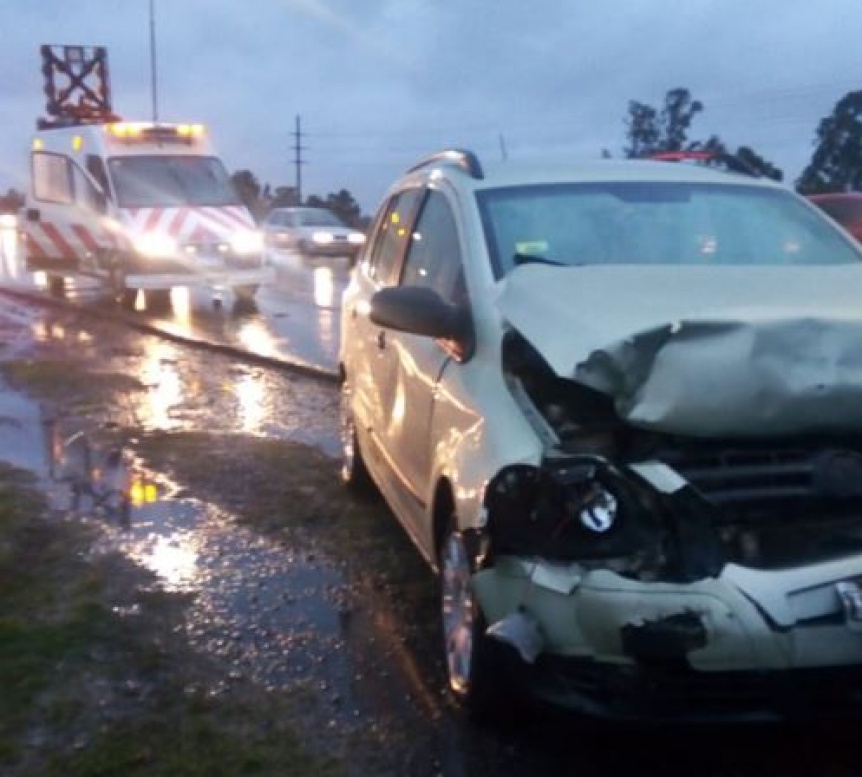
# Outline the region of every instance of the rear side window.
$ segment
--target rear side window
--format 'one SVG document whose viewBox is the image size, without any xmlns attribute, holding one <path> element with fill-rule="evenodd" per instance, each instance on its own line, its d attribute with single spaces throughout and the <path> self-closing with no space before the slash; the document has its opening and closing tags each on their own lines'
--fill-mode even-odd
<svg viewBox="0 0 862 777">
<path fill-rule="evenodd" d="M 423 193 L 421 189 L 408 189 L 392 197 L 378 223 L 371 252 L 369 273 L 371 277 L 381 285 L 387 286 L 395 284 L 403 255 L 410 238 L 412 221 Z"/>
<path fill-rule="evenodd" d="M 32 176 L 34 197 L 38 200 L 63 204 L 71 204 L 73 200 L 73 192 L 70 160 L 66 157 L 56 154 L 41 152 L 37 152 L 32 154 Z"/>
</svg>

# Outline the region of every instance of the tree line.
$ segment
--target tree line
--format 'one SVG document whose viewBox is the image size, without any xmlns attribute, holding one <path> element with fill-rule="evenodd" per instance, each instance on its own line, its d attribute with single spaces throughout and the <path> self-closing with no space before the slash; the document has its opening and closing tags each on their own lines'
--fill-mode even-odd
<svg viewBox="0 0 862 777">
<path fill-rule="evenodd" d="M 313 194 L 303 200 L 299 198 L 295 187 L 283 186 L 271 187 L 267 184 L 262 186 L 255 175 L 250 170 L 240 170 L 230 176 L 239 197 L 258 221 L 274 208 L 301 206 L 324 208 L 335 214 L 347 225 L 359 229 L 364 229 L 368 220 L 362 215 L 360 206 L 351 193 L 345 188 L 322 197 Z"/>
<path fill-rule="evenodd" d="M 626 144 L 622 155 L 628 158 L 642 158 L 674 152 L 702 152 L 714 162 L 780 181 L 784 179 L 784 172 L 748 145 L 733 147 L 714 134 L 692 139 L 692 123 L 705 109 L 704 104 L 693 97 L 687 88 L 668 89 L 662 104 L 658 107 L 631 99 L 624 119 Z M 854 190 L 862 190 L 862 90 L 849 92 L 838 101 L 831 114 L 820 121 L 816 129 L 813 156 L 795 183 L 800 194 L 810 194 Z M 262 185 L 250 170 L 239 170 L 230 176 L 240 198 L 258 220 L 262 218 L 273 208 L 302 205 L 328 209 L 349 225 L 361 229 L 367 226 L 368 218 L 361 213 L 361 207 L 350 192 L 342 188 L 323 197 L 314 194 L 301 201 L 294 187 Z M 10 188 L 5 195 L 0 195 L 0 213 L 16 213 L 24 204 L 24 195 Z M 604 150 L 602 156 L 611 157 L 611 151 Z"/>
<path fill-rule="evenodd" d="M 781 181 L 785 173 L 749 145 L 730 145 L 714 134 L 693 138 L 692 123 L 706 109 L 702 101 L 693 98 L 688 88 L 669 89 L 659 107 L 631 99 L 624 119 L 626 144 L 621 152 L 625 158 L 644 158 L 676 152 L 701 152 L 706 163 Z M 862 189 L 862 91 L 852 91 L 840 99 L 830 116 L 821 120 L 817 128 L 812 158 L 794 184 L 801 194 L 809 194 Z M 305 205 L 330 209 L 349 225 L 361 228 L 367 225 L 368 218 L 362 216 L 360 207 L 349 191 L 342 189 L 323 198 L 313 195 L 300 203 L 292 186 L 262 187 L 251 171 L 242 170 L 233 174 L 232 178 L 240 197 L 256 217 L 261 218 L 273 207 Z M 601 156 L 611 157 L 612 153 L 605 148 Z"/>
<path fill-rule="evenodd" d="M 715 135 L 693 140 L 688 137 L 693 121 L 704 109 L 703 103 L 693 98 L 688 89 L 676 88 L 668 91 L 660 108 L 636 101 L 630 101 L 625 121 L 627 143 L 623 154 L 630 158 L 643 158 L 665 153 L 682 152 L 702 152 L 711 156 L 717 164 L 724 163 L 760 176 L 782 181 L 784 172 L 748 146 L 739 146 L 734 150 Z M 836 105 L 831 115 L 821 120 L 816 131 L 815 148 L 810 161 L 796 181 L 796 188 L 802 195 L 862 189 L 862 91 L 853 91 L 845 95 Z"/>
</svg>

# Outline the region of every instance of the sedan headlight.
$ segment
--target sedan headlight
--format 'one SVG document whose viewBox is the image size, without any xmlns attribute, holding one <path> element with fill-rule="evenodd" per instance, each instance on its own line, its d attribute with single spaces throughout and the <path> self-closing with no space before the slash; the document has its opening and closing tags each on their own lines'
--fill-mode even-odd
<svg viewBox="0 0 862 777">
<path fill-rule="evenodd" d="M 348 237 L 348 241 L 352 244 L 357 245 L 361 245 L 365 243 L 366 239 L 365 234 L 358 232 L 351 232 Z"/>
<path fill-rule="evenodd" d="M 312 234 L 312 241 L 317 244 L 322 245 L 326 245 L 332 243 L 334 238 L 332 233 L 323 231 L 317 231 Z"/>
<path fill-rule="evenodd" d="M 175 238 L 167 234 L 159 232 L 146 232 L 133 239 L 133 244 L 136 252 L 143 256 L 155 258 L 174 256 L 178 249 L 178 244 Z"/>
<path fill-rule="evenodd" d="M 247 230 L 233 234 L 230 239 L 231 248 L 236 254 L 245 255 L 254 254 L 263 251 L 264 245 L 263 235 L 259 231 Z"/>
</svg>

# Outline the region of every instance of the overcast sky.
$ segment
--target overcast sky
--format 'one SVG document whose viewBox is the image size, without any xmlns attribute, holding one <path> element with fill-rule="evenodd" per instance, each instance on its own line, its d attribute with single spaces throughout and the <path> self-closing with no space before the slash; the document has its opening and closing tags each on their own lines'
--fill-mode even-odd
<svg viewBox="0 0 862 777">
<path fill-rule="evenodd" d="M 349 189 L 367 211 L 373 210 L 391 180 L 419 156 L 445 146 L 471 147 L 482 157 L 500 158 L 502 135 L 510 159 L 543 156 L 595 159 L 605 147 L 618 156 L 625 142 L 623 120 L 631 98 L 659 106 L 667 89 L 686 86 L 705 106 L 689 133 L 692 140 L 718 134 L 729 146 L 750 145 L 794 180 L 810 158 L 816 125 L 847 91 L 862 88 L 862 4 L 857 0 L 388 0 L 156 0 L 160 116 L 165 120 L 206 122 L 229 170 L 251 169 L 263 184 L 294 184 L 293 133 L 296 114 L 303 118 L 303 194 Z M 115 110 L 128 119 L 151 118 L 148 0 L 2 0 L 0 111 L 0 189 L 24 188 L 29 137 L 44 105 L 38 48 L 41 43 L 108 46 Z"/>
</svg>

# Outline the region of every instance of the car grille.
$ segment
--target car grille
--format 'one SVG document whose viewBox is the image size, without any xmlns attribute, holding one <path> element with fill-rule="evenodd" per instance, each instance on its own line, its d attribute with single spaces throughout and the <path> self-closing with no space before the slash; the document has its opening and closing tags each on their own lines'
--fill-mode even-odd
<svg viewBox="0 0 862 777">
<path fill-rule="evenodd" d="M 791 499 L 810 495 L 812 491 L 812 479 L 813 467 L 810 454 L 803 450 L 754 450 L 724 449 L 707 454 L 701 453 L 672 454 L 662 457 L 664 461 L 675 468 L 703 493 L 724 504 L 763 499 Z"/>
<path fill-rule="evenodd" d="M 243 268 L 256 267 L 261 264 L 261 258 L 259 254 L 251 254 L 247 256 L 241 256 L 234 253 L 226 241 L 201 242 L 187 243 L 182 246 L 182 250 L 189 259 L 208 261 L 218 260 L 227 268 Z"/>
<path fill-rule="evenodd" d="M 229 250 L 229 244 L 224 241 L 212 241 L 210 242 L 201 242 L 187 243 L 183 245 L 183 249 L 187 253 L 191 255 L 210 257 L 214 257 L 226 254 Z"/>
<path fill-rule="evenodd" d="M 847 513 L 848 508 L 862 513 L 862 474 L 862 459 L 856 446 L 816 445 L 781 446 L 737 445 L 719 446 L 700 444 L 664 450 L 657 457 L 677 471 L 703 495 L 720 508 L 728 521 L 760 520 L 767 514 L 780 515 L 785 518 L 796 514 L 809 513 L 815 506 L 819 512 L 827 511 L 835 517 Z M 858 477 L 853 476 L 854 470 L 840 472 L 834 468 L 842 462 L 850 462 L 847 466 L 858 469 Z"/>
</svg>

